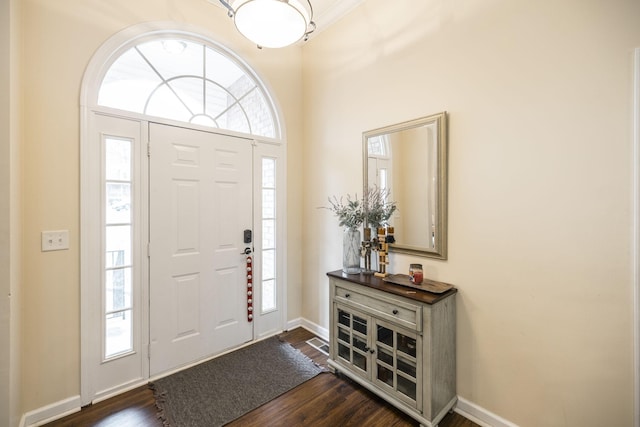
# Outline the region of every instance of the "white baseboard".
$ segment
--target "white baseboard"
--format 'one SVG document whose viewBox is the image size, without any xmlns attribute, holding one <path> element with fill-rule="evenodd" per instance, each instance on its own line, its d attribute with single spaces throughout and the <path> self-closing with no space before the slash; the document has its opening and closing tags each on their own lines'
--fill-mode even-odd
<svg viewBox="0 0 640 427">
<path fill-rule="evenodd" d="M 297 327 L 302 326 L 302 318 L 295 318 L 297 319 L 288 320 L 286 323 L 285 330 L 291 330 L 296 328 Z"/>
<path fill-rule="evenodd" d="M 518 427 L 517 424 L 511 422 L 459 396 L 454 411 L 482 427 Z M 329 330 L 301 317 L 287 322 L 287 330 L 291 330 L 297 327 L 302 327 L 317 335 L 319 337 L 329 341 Z"/>
<path fill-rule="evenodd" d="M 100 402 L 106 400 L 134 389 L 140 387 L 144 386 L 149 383 L 149 379 L 142 378 L 130 382 L 120 386 L 109 389 L 96 393 L 96 395 L 91 402 L 91 404 L 95 404 Z"/>
<path fill-rule="evenodd" d="M 517 425 L 463 398 L 458 395 L 458 401 L 454 411 L 457 413 L 483 427 L 518 427 Z"/>
<path fill-rule="evenodd" d="M 81 410 L 81 397 L 77 395 L 26 413 L 21 418 L 20 427 L 38 427 Z M 466 418 L 476 423 L 482 427 L 518 427 L 517 425 L 459 396 L 454 411 Z M 297 318 L 287 322 L 287 330 L 291 330 L 297 327 L 302 327 L 317 335 L 319 337 L 329 341 L 329 330 L 304 318 Z"/>
<path fill-rule="evenodd" d="M 23 415 L 21 422 L 21 426 L 28 427 L 35 427 L 40 426 L 74 413 L 80 411 L 81 407 L 81 397 L 78 395 L 60 401 L 28 412 Z"/>
<path fill-rule="evenodd" d="M 287 322 L 287 330 L 293 329 L 297 327 L 302 327 L 315 334 L 319 337 L 323 339 L 328 342 L 329 340 L 329 330 L 308 320 L 303 318 L 297 318 Z"/>
</svg>

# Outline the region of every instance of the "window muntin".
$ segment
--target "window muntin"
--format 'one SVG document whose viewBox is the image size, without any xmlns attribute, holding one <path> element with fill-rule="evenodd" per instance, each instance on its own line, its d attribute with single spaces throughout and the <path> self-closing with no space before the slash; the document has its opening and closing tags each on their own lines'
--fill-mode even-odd
<svg viewBox="0 0 640 427">
<path fill-rule="evenodd" d="M 272 138 L 277 137 L 273 112 L 260 84 L 242 67 L 224 54 L 207 45 L 186 39 L 175 38 L 143 42 L 129 49 L 116 59 L 105 74 L 98 95 L 98 105 L 184 122 Z"/>
<path fill-rule="evenodd" d="M 133 286 L 132 280 L 133 260 L 133 225 L 131 211 L 132 166 L 133 140 L 113 137 L 104 137 L 104 189 L 106 195 L 104 229 L 104 270 L 103 315 L 104 321 L 103 338 L 104 360 L 127 354 L 133 351 Z"/>
</svg>

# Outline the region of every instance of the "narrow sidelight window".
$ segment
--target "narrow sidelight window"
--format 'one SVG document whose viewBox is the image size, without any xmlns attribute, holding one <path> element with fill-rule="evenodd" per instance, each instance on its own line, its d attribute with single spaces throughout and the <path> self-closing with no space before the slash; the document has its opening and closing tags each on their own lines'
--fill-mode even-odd
<svg viewBox="0 0 640 427">
<path fill-rule="evenodd" d="M 104 360 L 132 352 L 133 350 L 133 316 L 132 281 L 133 259 L 132 184 L 132 140 L 112 137 L 104 137 L 104 191 L 105 197 L 104 228 L 104 290 L 103 294 L 104 326 Z"/>
<path fill-rule="evenodd" d="M 262 303 L 261 309 L 263 314 L 277 309 L 277 298 L 276 291 L 277 287 L 276 260 L 277 253 L 276 248 L 276 166 L 276 159 L 266 157 L 262 159 L 262 251 L 261 255 L 262 265 Z"/>
</svg>

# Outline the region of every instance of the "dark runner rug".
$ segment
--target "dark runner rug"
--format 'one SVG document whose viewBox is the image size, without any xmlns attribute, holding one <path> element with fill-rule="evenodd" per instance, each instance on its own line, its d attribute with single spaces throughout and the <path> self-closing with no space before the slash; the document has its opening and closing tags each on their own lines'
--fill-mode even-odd
<svg viewBox="0 0 640 427">
<path fill-rule="evenodd" d="M 281 341 L 275 336 L 185 370 L 157 380 L 149 385 L 153 390 L 159 412 L 158 416 L 166 426 L 177 427 L 208 427 L 221 426 L 245 414 L 319 374 L 323 369 L 319 367 L 310 359 L 287 343 Z"/>
</svg>

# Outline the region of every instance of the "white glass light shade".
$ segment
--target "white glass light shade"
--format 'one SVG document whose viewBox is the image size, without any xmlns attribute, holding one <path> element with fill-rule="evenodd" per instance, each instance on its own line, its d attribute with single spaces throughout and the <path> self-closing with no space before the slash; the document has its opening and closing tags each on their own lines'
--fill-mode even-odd
<svg viewBox="0 0 640 427">
<path fill-rule="evenodd" d="M 248 39 L 262 47 L 273 48 L 280 48 L 294 43 L 303 38 L 310 23 L 312 13 L 310 3 L 306 1 L 290 0 L 286 1 L 280 0 L 237 0 L 231 4 L 235 10 L 234 21 L 239 32 Z"/>
</svg>

